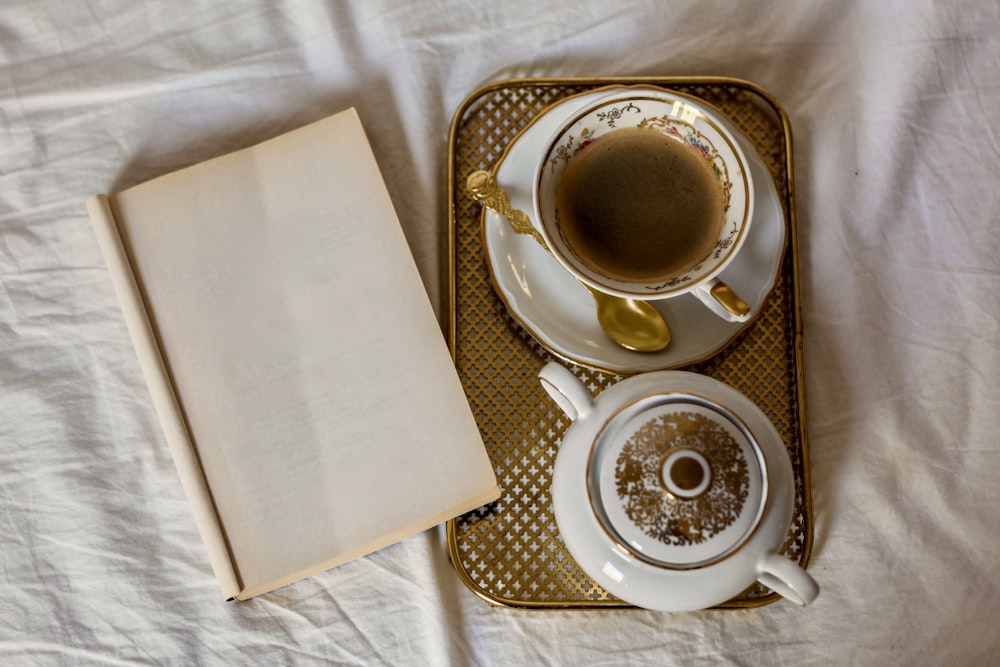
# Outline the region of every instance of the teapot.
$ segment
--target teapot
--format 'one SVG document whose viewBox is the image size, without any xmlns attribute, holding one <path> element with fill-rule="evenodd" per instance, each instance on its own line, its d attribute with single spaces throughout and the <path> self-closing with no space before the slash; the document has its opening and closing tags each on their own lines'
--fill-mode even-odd
<svg viewBox="0 0 1000 667">
<path fill-rule="evenodd" d="M 688 611 L 711 607 L 732 599 L 757 581 L 802 606 L 814 601 L 820 589 L 808 572 L 779 552 L 793 519 L 795 486 L 791 462 L 782 439 L 768 417 L 745 395 L 718 380 L 687 371 L 658 371 L 631 376 L 604 390 L 595 398 L 573 373 L 557 362 L 550 362 L 538 374 L 544 389 L 571 421 L 556 456 L 551 487 L 552 505 L 558 529 L 570 554 L 588 576 L 610 593 L 634 606 L 663 611 Z"/>
</svg>

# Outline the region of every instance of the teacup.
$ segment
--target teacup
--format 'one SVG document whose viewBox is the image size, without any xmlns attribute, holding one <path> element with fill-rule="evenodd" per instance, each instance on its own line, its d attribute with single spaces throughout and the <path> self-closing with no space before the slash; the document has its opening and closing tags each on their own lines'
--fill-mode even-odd
<svg viewBox="0 0 1000 667">
<path fill-rule="evenodd" d="M 719 316 L 731 321 L 748 320 L 750 308 L 718 276 L 739 252 L 752 221 L 754 187 L 745 156 L 717 111 L 702 101 L 670 91 L 652 92 L 648 89 L 625 87 L 600 99 L 566 119 L 552 136 L 536 169 L 533 193 L 534 218 L 542 236 L 557 261 L 579 280 L 599 291 L 626 298 L 649 300 L 693 294 Z"/>
</svg>

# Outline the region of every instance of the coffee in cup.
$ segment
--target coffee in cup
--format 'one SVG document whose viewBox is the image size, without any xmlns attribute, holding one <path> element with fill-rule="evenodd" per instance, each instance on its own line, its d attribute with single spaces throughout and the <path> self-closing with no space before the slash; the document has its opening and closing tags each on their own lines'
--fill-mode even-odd
<svg viewBox="0 0 1000 667">
<path fill-rule="evenodd" d="M 628 282 L 661 282 L 684 274 L 712 252 L 725 218 L 726 192 L 707 159 L 692 145 L 666 136 L 655 129 L 633 127 L 612 130 L 569 159 L 556 186 L 557 226 L 569 249 L 594 271 Z"/>
<path fill-rule="evenodd" d="M 741 247 L 751 222 L 753 195 L 751 178 L 742 150 L 706 104 L 666 91 L 653 97 L 648 90 L 623 88 L 567 119 L 553 137 L 535 174 L 535 217 L 541 233 L 556 259 L 578 279 L 598 290 L 627 298 L 661 299 L 691 292 L 721 316 L 737 322 L 747 318 L 750 310 L 717 277 Z"/>
</svg>

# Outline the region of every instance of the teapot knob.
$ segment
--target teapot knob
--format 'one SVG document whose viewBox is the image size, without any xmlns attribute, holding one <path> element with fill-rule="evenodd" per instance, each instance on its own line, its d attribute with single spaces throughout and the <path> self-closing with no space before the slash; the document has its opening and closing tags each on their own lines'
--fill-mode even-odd
<svg viewBox="0 0 1000 667">
<path fill-rule="evenodd" d="M 592 410 L 594 404 L 591 394 L 579 379 L 571 372 L 563 366 L 555 362 L 549 362 L 539 373 L 539 379 L 544 389 L 569 418 L 574 421 L 585 416 Z"/>
</svg>

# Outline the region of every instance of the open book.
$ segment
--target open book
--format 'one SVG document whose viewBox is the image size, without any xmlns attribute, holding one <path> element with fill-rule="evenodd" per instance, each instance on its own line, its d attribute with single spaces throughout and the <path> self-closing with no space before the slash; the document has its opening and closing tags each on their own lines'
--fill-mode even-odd
<svg viewBox="0 0 1000 667">
<path fill-rule="evenodd" d="M 86 203 L 155 407 L 225 598 L 246 599 L 358 557 L 491 501 L 499 495 L 495 476 L 438 324 L 356 112 L 352 109 L 259 144 Z"/>
</svg>

